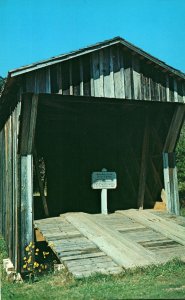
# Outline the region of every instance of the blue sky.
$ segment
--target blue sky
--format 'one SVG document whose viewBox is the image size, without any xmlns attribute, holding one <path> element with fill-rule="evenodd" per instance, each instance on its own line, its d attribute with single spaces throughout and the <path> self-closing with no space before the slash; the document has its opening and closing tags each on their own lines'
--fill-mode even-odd
<svg viewBox="0 0 185 300">
<path fill-rule="evenodd" d="M 130 42 L 169 64 L 170 65 L 185 72 L 185 0 L 70 0 L 0 0 L 0 23 L 1 33 L 0 56 L 0 75 L 4 77 L 9 70 L 31 63 L 74 50 L 117 36 L 121 36 Z"/>
</svg>

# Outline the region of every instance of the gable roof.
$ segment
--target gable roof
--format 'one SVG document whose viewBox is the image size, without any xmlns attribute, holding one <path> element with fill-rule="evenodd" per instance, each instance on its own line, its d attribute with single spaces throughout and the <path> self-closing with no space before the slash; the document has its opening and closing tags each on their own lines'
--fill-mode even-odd
<svg viewBox="0 0 185 300">
<path fill-rule="evenodd" d="M 141 56 L 158 65 L 174 75 L 181 77 L 183 79 L 185 79 L 185 74 L 182 72 L 168 65 L 164 62 L 158 59 L 139 48 L 128 42 L 124 39 L 120 37 L 115 37 L 115 38 L 107 40 L 104 41 L 78 50 L 52 57 L 49 59 L 41 61 L 31 64 L 9 71 L 9 77 L 14 77 L 31 71 L 52 65 L 58 63 L 83 55 L 108 47 L 113 45 L 120 44 Z"/>
</svg>

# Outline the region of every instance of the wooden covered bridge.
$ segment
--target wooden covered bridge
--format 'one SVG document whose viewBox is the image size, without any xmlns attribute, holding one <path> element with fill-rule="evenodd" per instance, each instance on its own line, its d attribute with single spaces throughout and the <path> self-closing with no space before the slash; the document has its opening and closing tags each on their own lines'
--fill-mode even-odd
<svg viewBox="0 0 185 300">
<path fill-rule="evenodd" d="M 34 238 L 34 219 L 36 225 L 42 231 L 47 222 L 51 228 L 60 214 L 75 212 L 74 216 L 60 219 L 62 226 L 67 226 L 64 222 L 69 222 L 78 230 L 90 222 L 81 215 L 83 226 L 78 224 L 78 213 L 99 214 L 101 210 L 100 199 L 100 191 L 91 189 L 91 175 L 93 171 L 99 171 L 103 168 L 117 173 L 117 188 L 108 192 L 108 210 L 110 214 L 119 210 L 126 214 L 128 209 L 152 209 L 157 201 L 161 201 L 161 190 L 165 188 L 167 203 L 167 211 L 179 215 L 179 203 L 176 166 L 175 161 L 175 149 L 185 115 L 185 74 L 171 67 L 121 38 L 117 37 L 82 49 L 10 71 L 0 100 L 0 229 L 7 243 L 10 257 L 17 271 L 23 272 L 22 265 L 25 248 Z M 171 240 L 178 242 L 171 234 Z M 114 235 L 109 229 L 109 237 Z M 122 215 L 112 217 L 120 219 Z M 144 225 L 137 225 L 140 230 Z M 48 217 L 41 222 L 37 220 Z M 101 249 L 101 244 L 95 246 Z"/>
</svg>

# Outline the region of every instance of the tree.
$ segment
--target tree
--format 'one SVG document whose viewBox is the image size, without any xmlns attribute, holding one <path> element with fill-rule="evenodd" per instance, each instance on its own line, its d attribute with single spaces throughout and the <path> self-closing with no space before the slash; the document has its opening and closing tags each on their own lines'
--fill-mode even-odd
<svg viewBox="0 0 185 300">
<path fill-rule="evenodd" d="M 0 91 L 1 91 L 5 83 L 5 78 L 4 78 L 0 76 Z"/>
<path fill-rule="evenodd" d="M 176 149 L 176 157 L 178 173 L 178 177 L 179 189 L 180 200 L 183 201 L 185 200 L 185 122 L 182 128 L 180 136 Z"/>
</svg>

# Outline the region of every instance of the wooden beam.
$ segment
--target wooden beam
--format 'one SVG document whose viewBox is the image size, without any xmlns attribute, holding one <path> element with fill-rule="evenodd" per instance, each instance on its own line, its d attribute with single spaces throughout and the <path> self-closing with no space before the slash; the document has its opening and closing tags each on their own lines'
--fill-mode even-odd
<svg viewBox="0 0 185 300">
<path fill-rule="evenodd" d="M 130 146 L 131 156 L 134 161 L 135 171 L 136 169 L 136 173 L 139 177 L 139 164 L 137 160 L 136 156 L 132 147 L 131 148 L 131 144 Z M 146 194 L 149 199 L 150 197 L 150 201 L 153 202 L 154 202 L 152 195 L 148 186 L 146 182 Z"/>
<path fill-rule="evenodd" d="M 178 188 L 177 171 L 175 161 L 175 153 L 163 153 L 164 178 L 165 192 L 166 190 L 167 200 L 167 209 L 168 211 L 176 214 L 177 215 L 179 215 L 180 211 L 179 200 Z"/>
<path fill-rule="evenodd" d="M 163 152 L 166 152 L 170 153 L 174 152 L 178 137 L 179 137 L 180 131 L 183 124 L 184 119 L 185 115 L 185 105 L 180 105 L 176 107 L 171 123 L 167 136 L 163 150 Z"/>
<path fill-rule="evenodd" d="M 45 214 L 46 218 L 47 217 L 49 216 L 49 212 L 46 199 L 44 192 L 44 185 L 41 179 L 39 167 L 39 163 L 36 149 L 34 146 L 34 164 L 37 177 L 39 188 L 39 190 L 42 201 Z"/>
<path fill-rule="evenodd" d="M 37 115 L 38 99 L 38 95 L 36 94 L 26 94 L 23 98 L 22 102 L 21 113 L 21 125 L 20 123 L 21 128 L 19 138 L 19 151 L 21 155 L 25 155 L 30 154 L 33 152 L 34 139 L 35 135 L 36 123 Z"/>
<path fill-rule="evenodd" d="M 125 268 L 129 268 L 139 266 L 147 265 L 154 262 L 155 258 L 154 255 L 146 250 L 137 243 L 133 241 L 132 242 L 124 236 L 119 233 L 112 230 L 105 226 L 97 220 L 88 214 L 82 213 L 74 214 L 69 213 L 64 217 L 73 225 L 84 235 L 94 243 L 104 252 L 114 260 L 118 264 Z"/>
<path fill-rule="evenodd" d="M 156 181 L 162 190 L 163 187 L 163 183 L 162 185 L 161 179 L 154 163 L 152 159 L 152 157 L 150 160 L 154 176 L 155 181 Z"/>
<path fill-rule="evenodd" d="M 146 182 L 147 163 L 148 157 L 148 153 L 149 135 L 149 125 L 148 116 L 148 112 L 146 111 L 145 125 L 143 141 L 142 152 L 141 162 L 140 173 L 139 182 L 138 201 L 138 208 L 143 210 L 145 192 Z"/>
<path fill-rule="evenodd" d="M 33 230 L 33 176 L 32 159 L 32 155 L 29 155 L 25 156 L 21 156 L 21 266 L 23 265 L 24 261 L 23 259 L 26 254 L 27 253 L 25 248 L 29 245 L 29 243 L 34 241 Z M 21 270 L 23 272 L 25 271 L 22 267 Z M 32 251 L 30 257 L 33 253 Z"/>
</svg>

